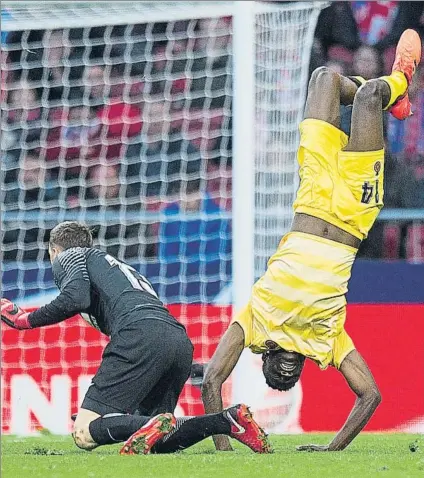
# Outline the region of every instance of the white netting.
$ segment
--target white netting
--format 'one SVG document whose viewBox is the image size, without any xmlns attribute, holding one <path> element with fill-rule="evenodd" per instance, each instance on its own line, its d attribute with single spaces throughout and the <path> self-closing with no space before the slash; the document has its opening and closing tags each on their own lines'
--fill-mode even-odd
<svg viewBox="0 0 424 478">
<path fill-rule="evenodd" d="M 298 186 L 298 174 L 296 154 L 299 142 L 298 126 L 302 118 L 307 86 L 309 60 L 315 26 L 319 11 L 312 4 L 309 9 L 289 10 L 261 14 L 256 16 L 256 33 L 257 49 L 256 72 L 256 123 L 255 200 L 256 213 L 255 218 L 255 276 L 260 276 L 265 269 L 267 260 L 274 253 L 283 234 L 289 230 L 293 216 L 292 207 Z"/>
<path fill-rule="evenodd" d="M 45 4 L 3 2 L 1 59 L 2 73 L 2 106 L 3 294 L 21 304 L 41 305 L 56 294 L 45 245 L 51 227 L 65 219 L 81 220 L 97 228 L 97 245 L 136 266 L 153 284 L 164 302 L 183 304 L 174 312 L 187 324 L 196 348 L 196 361 L 208 361 L 229 319 L 230 309 L 209 307 L 218 293 L 231 281 L 232 110 L 232 67 L 238 56 L 232 46 L 232 17 L 234 2 L 140 2 Z M 295 154 L 298 122 L 303 105 L 310 48 L 319 5 L 298 3 L 283 5 L 259 3 L 256 18 L 257 43 L 256 88 L 256 233 L 257 273 L 262 271 L 267 258 L 288 226 L 296 179 Z M 31 375 L 44 391 L 50 390 L 52 375 L 72 374 L 72 408 L 81 399 L 74 395 L 79 377 L 95 372 L 101 349 L 98 336 L 78 326 L 68 328 L 63 325 L 17 337 L 2 334 L 6 352 L 3 360 L 6 424 L 13 414 L 11 376 L 31 370 Z M 191 390 L 184 399 L 190 413 L 198 412 L 199 392 Z"/>
<path fill-rule="evenodd" d="M 59 220 L 76 218 L 98 227 L 98 244 L 120 258 L 135 262 L 151 262 L 145 273 L 157 284 L 159 294 L 170 302 L 200 302 L 210 300 L 229 279 L 231 244 L 229 215 L 231 200 L 231 18 L 214 18 L 150 23 L 10 32 L 1 49 L 6 77 L 2 129 L 3 167 L 5 171 L 5 211 L 4 260 L 16 271 L 17 299 L 22 299 L 29 289 L 44 289 L 52 287 L 51 279 L 45 279 L 45 234 Z M 12 17 L 19 17 L 20 13 L 12 10 Z M 6 282 L 5 293 L 9 292 L 10 284 Z"/>
</svg>

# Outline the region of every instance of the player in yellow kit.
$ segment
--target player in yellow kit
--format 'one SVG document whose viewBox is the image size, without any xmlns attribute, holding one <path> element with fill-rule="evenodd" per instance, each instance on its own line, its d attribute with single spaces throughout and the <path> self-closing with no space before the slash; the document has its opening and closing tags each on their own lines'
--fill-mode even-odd
<svg viewBox="0 0 424 478">
<path fill-rule="evenodd" d="M 355 405 L 345 424 L 328 446 L 308 445 L 297 449 L 320 451 L 343 450 L 365 426 L 381 400 L 379 391 L 371 373 L 344 328 L 346 313 L 346 294 L 352 266 L 360 243 L 366 237 L 383 205 L 384 187 L 383 183 L 384 165 L 383 110 L 390 110 L 393 116 L 402 120 L 412 113 L 407 91 L 421 56 L 421 42 L 416 31 L 406 30 L 400 39 L 391 76 L 367 81 L 359 77 L 346 78 L 323 67 L 314 71 L 310 80 L 304 121 L 300 124 L 301 139 L 298 154 L 301 181 L 294 207 L 295 215 L 291 231 L 282 240 L 276 252 L 269 261 L 267 271 L 254 285 L 249 303 L 234 319 L 221 341 L 206 371 L 202 392 L 206 413 L 222 411 L 221 387 L 235 366 L 243 349 L 248 346 L 253 352 L 262 354 L 264 375 L 269 386 L 282 391 L 290 389 L 298 381 L 306 358 L 313 360 L 322 370 L 332 365 L 339 370 L 357 396 Z M 340 104 L 353 105 L 350 138 L 340 130 Z M 214 437 L 217 450 L 231 450 L 228 437 Z"/>
</svg>

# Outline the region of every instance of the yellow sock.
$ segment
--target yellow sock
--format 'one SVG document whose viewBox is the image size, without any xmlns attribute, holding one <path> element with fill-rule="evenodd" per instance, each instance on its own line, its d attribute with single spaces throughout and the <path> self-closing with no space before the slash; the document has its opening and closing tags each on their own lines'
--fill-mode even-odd
<svg viewBox="0 0 424 478">
<path fill-rule="evenodd" d="M 408 83 L 404 74 L 398 71 L 394 71 L 391 75 L 387 76 L 383 76 L 378 79 L 385 81 L 389 85 L 391 93 L 390 101 L 384 109 L 385 110 L 389 109 L 397 100 L 400 97 L 404 95 L 408 87 Z"/>
</svg>

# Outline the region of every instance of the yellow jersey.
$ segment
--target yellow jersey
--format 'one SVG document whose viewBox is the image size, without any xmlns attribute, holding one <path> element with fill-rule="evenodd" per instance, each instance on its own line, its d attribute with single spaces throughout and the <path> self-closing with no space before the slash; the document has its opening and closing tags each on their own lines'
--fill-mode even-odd
<svg viewBox="0 0 424 478">
<path fill-rule="evenodd" d="M 323 238 L 298 232 L 291 232 L 282 239 L 277 251 L 269 260 L 267 272 L 256 282 L 253 288 L 250 302 L 233 320 L 243 328 L 245 339 L 245 347 L 249 347 L 254 353 L 262 353 L 267 350 L 266 341 L 271 340 L 286 350 L 297 352 L 313 360 L 323 369 L 330 365 L 339 366 L 348 353 L 354 349 L 353 343 L 345 331 L 346 305 L 345 293 L 356 253 L 355 249 Z"/>
<path fill-rule="evenodd" d="M 347 145 L 348 139 L 346 134 L 332 125 L 323 121 L 311 119 L 306 119 L 300 125 L 301 140 L 298 154 L 300 185 L 294 205 L 295 212 L 308 214 L 322 219 L 344 230 L 362 240 L 366 238 L 383 205 L 384 187 L 383 183 L 384 169 L 384 150 L 365 152 L 347 152 L 341 150 Z"/>
<path fill-rule="evenodd" d="M 245 345 L 255 353 L 262 353 L 267 350 L 266 341 L 271 340 L 286 350 L 297 352 L 313 360 L 324 370 L 329 364 L 339 368 L 343 360 L 355 347 L 344 328 L 346 316 L 346 294 L 352 266 L 356 255 L 356 249 L 318 236 L 296 232 L 291 232 L 282 239 L 277 251 L 270 259 L 266 273 L 257 281 L 253 288 L 250 303 L 232 320 L 242 327 L 245 337 Z M 303 213 L 320 218 L 348 232 L 361 240 L 366 237 L 383 205 L 384 150 L 368 152 L 346 152 L 342 150 L 347 144 L 348 138 L 342 131 L 323 121 L 306 118 L 300 125 L 301 139 L 298 154 L 301 181 L 294 207 L 294 212 Z"/>
</svg>

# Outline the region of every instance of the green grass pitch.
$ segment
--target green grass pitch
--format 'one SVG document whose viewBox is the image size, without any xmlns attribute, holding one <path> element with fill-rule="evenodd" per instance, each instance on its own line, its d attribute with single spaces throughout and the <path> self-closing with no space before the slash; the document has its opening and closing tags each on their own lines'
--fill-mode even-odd
<svg viewBox="0 0 424 478">
<path fill-rule="evenodd" d="M 323 453 L 302 453 L 294 451 L 297 444 L 315 443 L 322 444 L 329 442 L 330 435 L 271 436 L 275 452 L 271 455 L 257 455 L 236 443 L 234 452 L 215 452 L 211 438 L 186 451 L 174 455 L 122 456 L 117 455 L 118 446 L 103 447 L 91 452 L 85 452 L 76 448 L 70 438 L 47 436 L 31 438 L 21 438 L 9 436 L 2 437 L 2 450 L 1 477 L 6 478 L 170 478 L 284 478 L 332 478 L 397 477 L 401 478 L 416 477 L 424 478 L 424 437 L 416 435 L 392 434 L 363 434 L 356 439 L 350 447 L 343 452 Z"/>
</svg>

